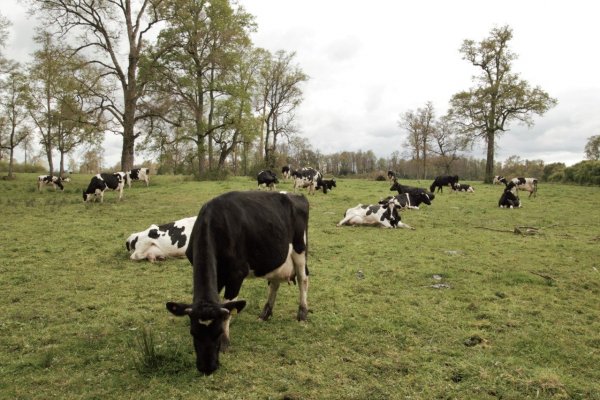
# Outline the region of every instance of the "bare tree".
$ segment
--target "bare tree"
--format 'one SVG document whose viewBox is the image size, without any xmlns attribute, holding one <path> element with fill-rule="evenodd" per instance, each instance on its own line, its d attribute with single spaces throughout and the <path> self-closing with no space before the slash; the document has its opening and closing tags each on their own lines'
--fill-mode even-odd
<svg viewBox="0 0 600 400">
<path fill-rule="evenodd" d="M 432 134 L 434 130 L 435 118 L 434 108 L 432 102 L 427 102 L 423 108 L 418 108 L 416 112 L 411 110 L 404 113 L 398 123 L 400 127 L 405 129 L 408 135 L 407 136 L 406 144 L 412 151 L 414 159 L 421 167 L 421 178 L 427 178 L 427 156 L 432 138 Z M 417 176 L 419 179 L 419 172 Z"/>
<path fill-rule="evenodd" d="M 156 11 L 164 0 L 37 0 L 32 2 L 33 10 L 46 21 L 46 26 L 57 30 L 58 35 L 72 37 L 77 44 L 75 52 L 84 53 L 90 56 L 90 63 L 102 68 L 102 76 L 111 76 L 120 86 L 121 98 L 117 99 L 109 92 L 96 92 L 103 100 L 105 109 L 111 114 L 119 128 L 115 132 L 123 136 L 123 144 L 121 158 L 121 166 L 124 171 L 130 169 L 134 162 L 134 143 L 141 133 L 135 131 L 135 123 L 146 116 L 137 112 L 137 107 L 147 82 L 139 75 L 138 66 L 147 41 L 146 37 L 160 20 Z M 121 47 L 125 35 L 125 56 L 121 56 Z"/>
</svg>

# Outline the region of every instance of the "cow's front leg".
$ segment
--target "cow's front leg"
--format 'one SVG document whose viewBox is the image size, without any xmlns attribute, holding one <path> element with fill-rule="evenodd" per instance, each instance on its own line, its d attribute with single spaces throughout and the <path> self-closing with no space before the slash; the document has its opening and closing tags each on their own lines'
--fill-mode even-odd
<svg viewBox="0 0 600 400">
<path fill-rule="evenodd" d="M 280 285 L 280 281 L 269 281 L 268 286 L 268 297 L 267 302 L 264 307 L 262 312 L 259 317 L 260 320 L 265 321 L 271 317 L 278 289 Z"/>
</svg>

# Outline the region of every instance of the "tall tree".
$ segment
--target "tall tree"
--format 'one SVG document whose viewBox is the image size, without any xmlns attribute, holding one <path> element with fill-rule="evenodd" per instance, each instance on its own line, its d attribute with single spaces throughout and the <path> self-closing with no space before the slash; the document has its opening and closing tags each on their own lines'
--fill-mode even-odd
<svg viewBox="0 0 600 400">
<path fill-rule="evenodd" d="M 467 146 L 467 143 L 459 138 L 450 120 L 446 115 L 436 122 L 435 127 L 432 131 L 432 139 L 431 152 L 439 157 L 443 166 L 446 175 L 450 175 L 452 164 L 459 159 L 458 151 L 466 150 Z"/>
<path fill-rule="evenodd" d="M 420 167 L 421 174 L 417 173 L 417 177 L 427 178 L 427 156 L 430 151 L 430 145 L 432 138 L 432 134 L 435 128 L 435 112 L 432 102 L 427 102 L 425 106 L 414 111 L 410 110 L 404 113 L 399 122 L 399 126 L 405 129 L 407 133 L 406 145 L 412 150 L 414 159 Z"/>
<path fill-rule="evenodd" d="M 588 141 L 585 146 L 584 151 L 586 159 L 591 160 L 600 160 L 600 135 L 595 135 L 588 138 Z"/>
<path fill-rule="evenodd" d="M 13 178 L 14 151 L 30 133 L 29 129 L 25 124 L 27 117 L 27 107 L 30 100 L 26 76 L 22 71 L 19 64 L 12 62 L 7 70 L 6 75 L 0 82 L 0 147 L 8 152 L 9 161 L 8 172 L 8 178 Z"/>
<path fill-rule="evenodd" d="M 141 133 L 135 131 L 135 122 L 147 116 L 138 112 L 137 107 L 147 82 L 139 78 L 139 62 L 152 29 L 160 22 L 159 14 L 155 11 L 165 0 L 37 0 L 32 3 L 34 9 L 47 23 L 48 28 L 55 28 L 60 35 L 77 35 L 73 38 L 77 44 L 76 52 L 87 53 L 91 63 L 103 69 L 103 74 L 113 77 L 120 86 L 121 96 L 119 100 L 108 92 L 96 93 L 104 99 L 104 106 L 114 119 L 119 128 L 115 132 L 123 136 L 123 144 L 121 158 L 121 166 L 123 170 L 130 170 L 134 162 L 134 143 Z M 121 47 L 124 43 L 125 50 L 123 57 Z"/>
<path fill-rule="evenodd" d="M 262 143 L 264 147 L 264 165 L 270 168 L 275 168 L 277 142 L 280 136 L 288 136 L 296 132 L 297 128 L 294 124 L 295 111 L 302 101 L 302 91 L 299 85 L 308 80 L 308 76 L 294 62 L 295 52 L 290 53 L 280 50 L 271 58 L 267 58 L 261 72 L 261 79 L 259 83 L 260 101 L 259 111 L 263 115 L 264 133 L 264 139 Z"/>
<path fill-rule="evenodd" d="M 168 119 L 179 125 L 187 128 L 187 138 L 196 144 L 198 164 L 198 175 L 202 176 L 206 169 L 205 160 L 209 161 L 208 170 L 213 166 L 212 144 L 215 132 L 220 129 L 225 129 L 233 123 L 233 119 L 217 118 L 216 111 L 221 100 L 226 101 L 232 93 L 227 93 L 226 83 L 233 68 L 240 63 L 240 53 L 251 44 L 248 33 L 254 29 L 253 17 L 241 8 L 233 9 L 229 0 L 174 0 L 164 4 L 160 11 L 166 22 L 166 27 L 160 33 L 157 44 L 152 51 L 157 62 L 149 64 L 148 71 L 157 76 L 155 90 L 164 93 L 175 99 L 176 109 L 172 110 Z"/>
<path fill-rule="evenodd" d="M 522 122 L 528 126 L 533 126 L 533 114 L 542 115 L 558 102 L 539 87 L 531 88 L 527 81 L 520 79 L 519 75 L 513 71 L 513 61 L 518 57 L 508 49 L 508 45 L 513 36 L 512 29 L 507 26 L 492 29 L 489 37 L 479 42 L 465 39 L 460 49 L 464 59 L 480 70 L 478 75 L 472 77 L 476 85 L 467 91 L 457 93 L 451 98 L 449 114 L 461 128 L 462 133 L 473 140 L 483 139 L 487 145 L 486 167 L 484 181 L 491 184 L 493 176 L 495 144 L 496 138 L 507 130 L 510 123 L 514 121 Z"/>
</svg>

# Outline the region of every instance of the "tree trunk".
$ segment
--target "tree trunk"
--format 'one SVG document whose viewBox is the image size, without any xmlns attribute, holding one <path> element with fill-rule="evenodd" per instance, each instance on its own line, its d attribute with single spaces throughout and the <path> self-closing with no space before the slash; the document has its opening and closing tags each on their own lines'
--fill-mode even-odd
<svg viewBox="0 0 600 400">
<path fill-rule="evenodd" d="M 484 182 L 485 183 L 491 184 L 493 179 L 494 171 L 494 140 L 495 136 L 494 132 L 487 131 L 487 153 L 485 173 Z"/>
</svg>

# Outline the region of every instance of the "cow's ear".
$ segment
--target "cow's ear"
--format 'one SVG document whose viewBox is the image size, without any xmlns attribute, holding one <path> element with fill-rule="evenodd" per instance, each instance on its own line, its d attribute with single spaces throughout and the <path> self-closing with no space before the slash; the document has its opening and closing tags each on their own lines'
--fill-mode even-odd
<svg viewBox="0 0 600 400">
<path fill-rule="evenodd" d="M 241 312 L 246 305 L 246 301 L 244 300 L 238 300 L 229 302 L 223 304 L 222 307 L 227 309 L 232 315 L 236 312 Z"/>
<path fill-rule="evenodd" d="M 167 302 L 166 305 L 167 310 L 173 314 L 177 316 L 190 315 L 192 311 L 192 307 L 190 304 L 180 303 L 171 302 Z"/>
</svg>

